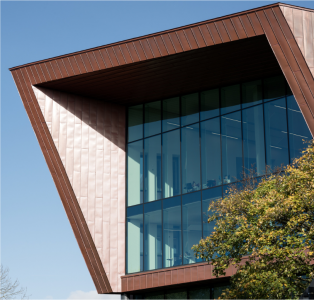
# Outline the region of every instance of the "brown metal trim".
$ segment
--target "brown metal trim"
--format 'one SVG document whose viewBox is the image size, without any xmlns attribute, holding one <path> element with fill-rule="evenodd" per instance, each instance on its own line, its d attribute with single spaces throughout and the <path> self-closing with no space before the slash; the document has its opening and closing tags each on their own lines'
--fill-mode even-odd
<svg viewBox="0 0 314 300">
<path fill-rule="evenodd" d="M 72 188 L 50 134 L 37 101 L 25 68 L 21 70 L 16 70 L 11 72 L 31 123 L 34 130 L 45 159 L 54 181 L 73 230 L 86 263 L 92 277 L 98 293 L 108 293 L 112 292 L 107 276 L 104 269 L 86 223 Z"/>
<path fill-rule="evenodd" d="M 192 282 L 207 280 L 216 278 L 212 273 L 212 265 L 206 262 L 202 263 L 175 267 L 164 269 L 144 272 L 126 275 L 121 277 L 122 283 L 122 292 L 139 291 L 154 288 L 174 285 L 191 283 Z M 232 264 L 226 271 L 225 276 L 220 276 L 217 278 L 228 278 L 233 275 L 234 275 L 236 271 L 235 267 Z"/>
</svg>

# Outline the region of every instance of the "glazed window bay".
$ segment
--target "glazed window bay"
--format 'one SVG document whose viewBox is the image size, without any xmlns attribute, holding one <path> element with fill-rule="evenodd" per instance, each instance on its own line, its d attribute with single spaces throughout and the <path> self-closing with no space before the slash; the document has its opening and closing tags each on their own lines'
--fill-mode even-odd
<svg viewBox="0 0 314 300">
<path fill-rule="evenodd" d="M 267 165 L 272 169 L 289 164 L 294 158 L 299 156 L 304 147 L 303 140 L 311 139 L 310 133 L 294 97 L 290 91 L 283 75 L 171 98 L 140 105 L 128 107 L 127 182 L 127 232 L 126 267 L 127 273 L 132 273 L 200 262 L 195 258 L 191 247 L 212 232 L 213 224 L 207 224 L 209 203 L 215 199 L 222 197 L 229 184 L 240 182 L 243 172 L 253 169 L 257 176 L 263 176 Z"/>
</svg>

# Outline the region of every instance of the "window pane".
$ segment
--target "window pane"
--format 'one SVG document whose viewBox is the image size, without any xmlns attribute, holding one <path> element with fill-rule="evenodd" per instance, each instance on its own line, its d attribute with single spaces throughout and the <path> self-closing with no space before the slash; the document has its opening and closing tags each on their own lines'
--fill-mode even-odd
<svg viewBox="0 0 314 300">
<path fill-rule="evenodd" d="M 130 142 L 143 138 L 143 105 L 136 105 L 138 106 L 133 106 L 128 108 L 128 142 Z"/>
<path fill-rule="evenodd" d="M 165 299 L 187 299 L 187 291 L 185 290 L 181 290 L 177 291 L 173 291 L 167 292 L 165 294 Z"/>
<path fill-rule="evenodd" d="M 265 174 L 265 153 L 264 138 L 263 105 L 259 105 L 257 106 L 243 110 L 242 118 L 243 124 L 243 135 L 244 157 L 244 162 L 245 172 L 249 175 L 251 169 L 253 171 L 255 176 L 259 176 Z"/>
<path fill-rule="evenodd" d="M 144 245 L 145 249 L 144 254 L 144 267 L 145 271 L 150 270 L 159 269 L 157 268 L 162 268 L 162 230 L 161 219 L 162 221 L 161 212 L 161 201 L 156 201 L 158 202 L 148 203 L 144 205 Z"/>
<path fill-rule="evenodd" d="M 292 160 L 301 156 L 301 151 L 308 145 L 301 140 L 307 141 L 312 139 L 312 137 L 304 118 L 294 97 L 295 96 L 287 96 L 288 116 L 289 139 L 290 147 L 290 156 L 291 162 Z"/>
<path fill-rule="evenodd" d="M 269 101 L 275 99 L 280 98 L 285 96 L 285 79 L 283 75 L 265 79 L 263 83 L 264 85 L 264 99 L 265 101 Z"/>
<path fill-rule="evenodd" d="M 221 185 L 221 152 L 220 129 L 220 118 L 218 117 L 201 123 L 201 152 L 202 174 L 202 188 L 208 188 L 213 187 L 217 185 Z"/>
<path fill-rule="evenodd" d="M 180 130 L 175 130 L 170 132 L 162 134 L 162 166 L 163 166 L 162 170 L 163 190 L 164 198 L 175 196 L 181 194 L 180 175 Z"/>
<path fill-rule="evenodd" d="M 289 163 L 288 144 L 287 128 L 286 111 L 286 102 L 284 98 L 270 102 L 265 103 L 265 127 L 266 149 L 267 164 L 273 172 L 276 168 Z"/>
<path fill-rule="evenodd" d="M 149 293 L 145 294 L 144 299 L 164 299 L 164 293 L 162 292 L 152 292 L 154 293 Z M 141 299 L 143 298 L 138 298 Z M 133 299 L 135 299 L 134 297 Z"/>
<path fill-rule="evenodd" d="M 206 92 L 201 92 L 200 96 L 201 98 L 201 111 L 200 116 L 201 120 L 203 120 L 218 116 L 219 116 L 219 89 L 212 89 L 214 90 L 204 91 Z"/>
<path fill-rule="evenodd" d="M 183 126 L 194 123 L 199 121 L 199 108 L 198 93 L 182 96 L 181 101 L 181 110 L 182 114 L 181 119 L 181 125 Z"/>
<path fill-rule="evenodd" d="M 127 273 L 133 273 L 143 271 L 143 205 L 138 205 L 140 206 L 131 207 L 127 209 Z"/>
<path fill-rule="evenodd" d="M 153 137 L 145 139 L 144 142 L 144 188 L 145 186 L 144 193 L 144 201 L 147 202 L 157 200 L 162 198 L 161 191 L 161 134 Z"/>
<path fill-rule="evenodd" d="M 164 260 L 163 267 L 169 267 L 173 266 L 182 265 L 182 257 L 181 234 L 181 196 L 172 198 L 163 200 L 163 242 Z"/>
<path fill-rule="evenodd" d="M 211 299 L 211 297 L 210 292 L 211 288 L 194 288 L 189 290 L 189 299 Z"/>
<path fill-rule="evenodd" d="M 128 144 L 128 158 L 127 167 L 128 171 L 127 186 L 128 191 L 127 196 L 128 206 L 139 204 L 143 202 L 143 140 L 135 142 Z"/>
<path fill-rule="evenodd" d="M 199 129 L 199 123 L 195 123 L 197 124 L 190 125 L 181 129 L 182 139 L 182 146 L 181 150 L 182 156 L 182 160 L 181 164 L 182 168 L 182 183 L 183 189 L 182 193 L 186 193 L 198 190 L 200 189 L 200 162 Z"/>
<path fill-rule="evenodd" d="M 193 245 L 198 244 L 202 236 L 201 200 L 201 192 L 195 192 L 197 193 L 192 193 L 182 196 L 182 205 L 183 227 L 183 264 L 189 264 L 199 262 L 203 259 L 197 259 L 194 255 L 194 251 L 191 249 Z"/>
<path fill-rule="evenodd" d="M 146 137 L 157 134 L 161 132 L 161 101 L 156 101 L 158 102 L 154 102 L 146 104 L 145 105 L 145 114 L 144 133 L 144 137 Z"/>
<path fill-rule="evenodd" d="M 222 145 L 222 154 L 223 176 L 223 184 L 225 184 L 236 181 L 241 179 L 243 170 L 242 169 L 242 149 L 241 126 L 241 112 L 237 112 L 235 113 L 229 114 L 226 116 L 222 116 L 221 123 Z"/>
<path fill-rule="evenodd" d="M 225 289 L 230 288 L 230 285 L 224 285 L 226 286 L 221 286 L 215 287 L 213 288 L 213 292 L 214 296 L 213 299 L 219 299 L 219 298 L 224 291 Z"/>
<path fill-rule="evenodd" d="M 230 86 L 221 88 L 221 114 L 225 114 L 240 109 L 241 98 L 240 95 L 240 85 L 234 85 Z"/>
<path fill-rule="evenodd" d="M 243 108 L 262 103 L 262 81 L 260 80 L 256 80 L 258 81 L 254 81 L 242 84 L 242 106 Z"/>
<path fill-rule="evenodd" d="M 180 127 L 180 106 L 179 102 L 181 98 L 178 97 L 174 98 L 163 100 L 163 115 L 162 128 L 163 132 L 175 129 L 179 127 Z"/>
<path fill-rule="evenodd" d="M 203 238 L 209 237 L 214 230 L 214 228 L 215 222 L 212 222 L 208 223 L 208 219 L 211 215 L 211 212 L 208 211 L 209 206 L 212 201 L 222 198 L 222 188 L 220 187 L 215 187 L 217 188 L 209 189 L 202 191 L 202 199 L 203 219 Z"/>
</svg>

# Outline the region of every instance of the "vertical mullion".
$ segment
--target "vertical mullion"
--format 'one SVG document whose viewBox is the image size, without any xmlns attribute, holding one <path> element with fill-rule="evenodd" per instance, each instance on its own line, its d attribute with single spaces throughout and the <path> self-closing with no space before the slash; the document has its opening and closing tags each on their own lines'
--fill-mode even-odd
<svg viewBox="0 0 314 300">
<path fill-rule="evenodd" d="M 242 174 L 243 174 L 239 181 L 243 181 L 245 175 L 244 158 L 244 152 L 243 135 L 244 137 L 243 130 L 243 118 L 242 99 L 242 84 L 240 84 L 240 105 L 241 111 L 240 116 L 241 120 L 240 125 L 241 123 L 241 135 L 242 143 L 241 141 L 242 149 Z"/>
<path fill-rule="evenodd" d="M 264 144 L 265 160 L 265 175 L 267 175 L 267 171 L 268 167 L 267 162 L 267 157 L 266 140 L 266 126 L 265 111 L 264 92 L 264 78 L 262 81 L 262 97 L 263 113 L 263 118 L 264 138 Z"/>
<path fill-rule="evenodd" d="M 287 92 L 287 82 L 285 82 L 285 95 L 286 111 L 286 119 L 287 133 L 288 149 L 289 165 L 291 162 L 290 145 L 290 138 L 289 127 L 288 110 Z"/>
<path fill-rule="evenodd" d="M 127 265 L 127 253 L 128 255 L 127 242 L 128 235 L 127 226 L 127 205 L 128 199 L 127 195 L 128 189 L 128 178 L 127 174 L 128 170 L 128 117 L 129 109 L 127 106 L 126 111 L 126 115 L 125 142 L 126 147 L 125 158 L 126 163 L 125 166 L 125 175 L 126 173 L 125 180 L 125 185 L 126 186 L 125 193 L 125 236 L 125 270 L 128 270 Z M 126 274 L 128 273 L 127 271 Z"/>
<path fill-rule="evenodd" d="M 179 98 L 180 114 L 180 185 L 181 193 L 180 197 L 181 203 L 181 248 L 182 258 L 181 260 L 182 264 L 180 265 L 183 265 L 183 259 L 184 255 L 183 248 L 183 221 L 182 202 L 183 187 L 182 178 L 182 130 L 181 125 L 182 107 L 181 103 L 182 99 L 181 95 Z"/>
<path fill-rule="evenodd" d="M 163 117 L 163 100 L 161 100 L 161 141 L 161 164 L 160 168 L 161 172 L 161 179 L 160 177 L 161 183 L 161 199 L 165 198 L 163 197 L 163 191 L 163 133 L 162 129 Z M 163 236 L 164 232 L 163 231 L 163 200 L 159 200 L 161 201 L 161 243 L 162 261 L 161 268 L 165 267 L 164 266 L 164 253 Z"/>
<path fill-rule="evenodd" d="M 145 114 L 145 106 L 143 103 L 143 129 L 142 144 L 143 162 L 143 167 L 142 165 L 143 171 L 142 169 L 143 175 L 142 181 L 143 187 L 143 200 L 142 204 L 143 216 L 143 247 L 142 252 L 143 250 L 143 256 L 142 260 L 143 264 L 143 272 L 145 268 L 144 264 L 145 262 L 144 258 L 145 256 L 145 230 L 144 215 L 144 211 L 145 193 L 145 161 L 144 142 L 144 138 Z"/>
<path fill-rule="evenodd" d="M 221 109 L 221 88 L 219 88 L 219 118 L 220 134 L 220 145 L 221 161 L 221 186 L 222 188 L 224 183 L 223 180 L 223 161 L 222 144 L 222 126 Z M 222 192 L 222 196 L 223 198 L 223 194 Z"/>
</svg>

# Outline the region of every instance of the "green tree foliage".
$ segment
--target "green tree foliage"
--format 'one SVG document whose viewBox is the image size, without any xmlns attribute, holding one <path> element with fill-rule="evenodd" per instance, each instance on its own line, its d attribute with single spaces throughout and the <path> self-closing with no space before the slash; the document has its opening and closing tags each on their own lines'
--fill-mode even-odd
<svg viewBox="0 0 314 300">
<path fill-rule="evenodd" d="M 237 272 L 231 278 L 231 287 L 224 292 L 221 298 L 230 299 L 273 299 L 296 298 L 301 295 L 314 277 L 314 267 L 311 263 L 314 257 L 314 143 L 311 142 L 301 157 L 285 168 L 280 172 L 266 176 L 258 185 L 251 175 L 245 181 L 244 185 L 241 189 L 234 186 L 229 190 L 226 198 L 213 201 L 209 207 L 209 217 L 208 222 L 216 222 L 215 231 L 208 237 L 200 241 L 198 245 L 192 246 L 196 256 L 212 262 L 214 276 L 224 275 L 226 270 L 230 265 L 234 265 Z"/>
</svg>

